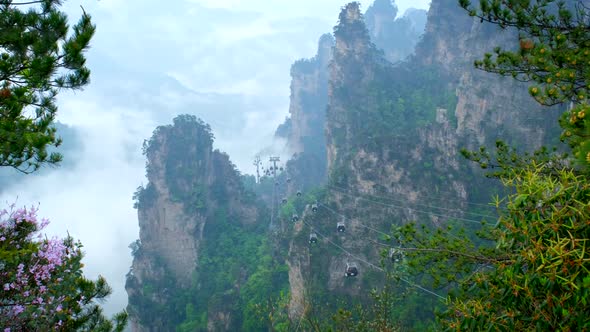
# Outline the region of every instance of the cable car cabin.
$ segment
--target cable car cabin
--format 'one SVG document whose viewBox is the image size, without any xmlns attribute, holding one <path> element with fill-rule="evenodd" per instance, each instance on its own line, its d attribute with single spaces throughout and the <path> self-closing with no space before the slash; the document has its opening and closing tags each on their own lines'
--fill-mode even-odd
<svg viewBox="0 0 590 332">
<path fill-rule="evenodd" d="M 296 195 L 298 196 L 296 197 L 301 197 L 302 196 L 302 192 L 301 191 L 297 191 Z"/>
<path fill-rule="evenodd" d="M 310 234 L 309 239 L 309 243 L 312 244 L 318 243 L 316 242 L 318 241 L 317 234 L 313 232 L 311 233 Z"/>
<path fill-rule="evenodd" d="M 293 214 L 292 219 L 293 222 L 297 222 L 299 219 L 298 215 L 297 214 Z"/>
<path fill-rule="evenodd" d="M 283 203 L 281 204 L 286 204 L 288 202 L 287 199 L 288 198 L 283 197 L 281 202 Z"/>
<path fill-rule="evenodd" d="M 337 225 L 337 231 L 340 232 L 344 232 L 345 230 L 345 226 L 344 222 L 338 222 Z"/>
<path fill-rule="evenodd" d="M 287 178 L 286 182 L 289 183 L 291 182 L 291 178 Z"/>
<path fill-rule="evenodd" d="M 318 210 L 318 205 L 316 204 L 312 204 L 311 208 L 312 210 L 312 212 L 317 212 Z"/>
<path fill-rule="evenodd" d="M 347 263 L 345 272 L 345 276 L 348 277 L 356 277 L 358 274 L 359 273 L 357 265 L 354 263 Z"/>
<path fill-rule="evenodd" d="M 398 249 L 392 248 L 389 251 L 389 258 L 390 258 L 392 262 L 396 263 L 401 261 L 403 257 L 402 251 Z"/>
</svg>

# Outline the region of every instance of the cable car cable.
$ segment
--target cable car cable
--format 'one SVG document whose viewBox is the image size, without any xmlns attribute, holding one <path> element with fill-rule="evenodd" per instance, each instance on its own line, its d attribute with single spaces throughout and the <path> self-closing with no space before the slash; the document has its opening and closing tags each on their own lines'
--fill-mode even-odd
<svg viewBox="0 0 590 332">
<path fill-rule="evenodd" d="M 392 200 L 396 200 L 396 199 L 373 195 L 360 193 L 354 193 L 359 196 L 355 196 L 344 189 L 338 187 L 328 186 L 326 187 L 332 187 L 335 192 L 340 193 L 346 195 L 350 197 L 356 197 L 359 199 L 364 200 L 378 204 L 387 205 L 387 203 L 377 201 L 361 196 L 368 196 L 372 197 Z M 399 208 L 407 208 L 411 210 L 423 213 L 427 213 L 432 214 L 436 216 L 440 216 L 454 218 L 459 218 L 474 221 L 473 219 L 458 217 L 440 213 L 438 211 L 430 212 L 414 208 L 409 206 L 403 205 L 402 206 L 390 204 L 388 206 Z M 457 209 L 450 209 L 441 207 L 422 204 L 419 203 L 414 205 L 420 205 L 437 209 L 449 210 L 450 211 L 478 215 L 484 217 L 494 218 L 495 220 L 498 216 L 486 215 L 464 211 Z M 414 204 L 407 201 L 404 201 L 397 199 L 399 202 Z"/>
<path fill-rule="evenodd" d="M 439 197 L 436 196 L 420 195 L 424 198 L 429 198 L 447 202 L 454 201 L 459 201 L 466 204 L 471 205 L 480 206 L 488 208 L 495 208 L 492 206 L 488 203 L 478 203 L 470 201 L 463 199 L 452 200 Z M 342 187 L 334 186 L 335 185 L 326 184 L 326 186 L 330 186 L 343 190 L 349 190 Z M 451 192 L 440 192 L 443 193 L 447 193 L 452 194 Z M 390 195 L 386 195 L 391 197 L 393 197 Z M 369 195 L 371 194 L 367 194 L 365 195 Z M 384 198 L 386 197 L 381 197 Z"/>
<path fill-rule="evenodd" d="M 356 220 L 356 224 L 357 224 L 363 227 L 374 231 L 375 232 L 379 233 L 388 237 L 391 237 L 391 235 L 380 231 L 366 225 L 362 223 L 357 219 L 359 218 L 355 218 Z M 351 220 L 354 218 L 349 218 L 342 214 L 337 212 L 334 210 L 328 207 L 327 205 L 319 203 L 318 205 L 321 205 L 333 213 L 345 219 L 346 220 Z M 459 240 L 462 240 L 459 237 L 449 232 L 446 234 Z"/>
<path fill-rule="evenodd" d="M 380 196 L 378 195 L 361 193 L 357 192 L 356 195 L 361 195 L 368 196 L 381 199 L 385 199 L 399 202 L 404 203 L 409 203 L 414 205 L 443 210 L 454 212 L 458 212 L 484 217 L 492 218 L 496 218 L 496 216 L 474 212 L 463 211 L 459 209 L 454 209 L 420 203 L 413 203 L 407 200 L 397 199 L 389 195 L 387 196 Z M 331 185 L 327 184 L 326 187 L 332 188 L 340 192 L 347 192 L 350 191 L 344 188 Z"/>
<path fill-rule="evenodd" d="M 318 205 L 321 206 L 335 214 L 341 217 L 346 220 L 350 220 L 353 218 L 348 218 L 344 215 L 339 213 L 331 208 L 324 204 L 319 203 Z M 369 226 L 363 224 L 359 222 L 356 223 L 359 224 L 359 225 L 375 232 L 386 236 L 390 236 L 390 235 L 381 231 L 375 229 Z"/>
<path fill-rule="evenodd" d="M 321 232 L 316 231 L 317 234 L 328 241 L 328 242 L 341 250 L 357 260 L 364 263 L 373 268 L 379 271 L 385 272 L 385 270 L 359 257 L 354 255 L 350 252 L 332 241 L 327 237 L 320 233 Z M 425 288 L 406 279 L 402 277 L 398 276 L 399 279 L 414 287 L 419 289 L 432 295 L 446 302 L 446 298 L 432 291 Z M 304 220 L 301 221 L 310 228 L 311 226 Z"/>
<path fill-rule="evenodd" d="M 369 241 L 381 246 L 389 248 L 395 248 L 389 244 L 386 244 L 378 242 L 369 238 L 366 239 L 369 240 Z"/>
<path fill-rule="evenodd" d="M 354 196 L 354 195 L 347 193 L 336 191 L 344 195 L 351 197 L 356 197 L 360 199 L 380 205 L 385 206 L 392 207 L 398 209 L 408 209 L 408 210 L 429 215 L 434 216 L 467 222 L 481 224 L 481 222 L 473 219 L 464 218 L 453 216 L 446 215 L 438 213 L 430 212 L 409 207 L 390 204 L 383 203 L 366 198 Z"/>
</svg>

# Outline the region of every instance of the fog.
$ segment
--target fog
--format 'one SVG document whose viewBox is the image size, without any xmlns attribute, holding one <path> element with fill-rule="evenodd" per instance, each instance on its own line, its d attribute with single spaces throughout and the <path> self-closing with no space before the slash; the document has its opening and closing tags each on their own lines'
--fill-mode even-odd
<svg viewBox="0 0 590 332">
<path fill-rule="evenodd" d="M 169 124 L 176 115 L 184 113 L 194 114 L 210 124 L 216 137 L 215 146 L 228 154 L 243 173 L 251 172 L 253 155 L 263 150 L 286 154 L 281 144 L 273 141 L 274 130 L 288 115 L 290 66 L 296 59 L 314 57 L 319 36 L 332 30 L 344 1 L 328 0 L 276 1 L 256 0 L 181 0 L 166 2 L 150 0 L 69 0 L 63 5 L 71 20 L 77 20 L 81 13 L 80 4 L 93 18 L 98 30 L 87 53 L 92 83 L 82 91 L 61 93 L 58 97 L 59 105 L 58 120 L 76 129 L 81 147 L 64 155 L 74 166 L 49 171 L 39 176 L 19 176 L 10 187 L 2 188 L 2 202 L 15 202 L 20 206 L 40 205 L 40 215 L 52 220 L 47 234 L 64 236 L 67 232 L 84 243 L 86 276 L 93 278 L 100 274 L 106 277 L 115 292 L 104 305 L 108 314 L 124 309 L 128 301 L 123 284 L 132 259 L 127 245 L 138 238 L 137 216 L 131 198 L 135 188 L 146 181 L 141 145 L 158 125 Z M 427 8 L 429 1 L 396 0 L 401 15 L 408 7 Z M 372 1 L 361 1 L 365 10 Z"/>
</svg>

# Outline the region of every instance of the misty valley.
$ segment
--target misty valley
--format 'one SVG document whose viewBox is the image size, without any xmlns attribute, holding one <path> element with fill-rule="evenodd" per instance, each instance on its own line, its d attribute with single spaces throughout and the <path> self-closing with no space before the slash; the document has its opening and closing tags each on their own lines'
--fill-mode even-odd
<svg viewBox="0 0 590 332">
<path fill-rule="evenodd" d="M 272 4 L 254 1 L 180 1 L 176 4 L 107 0 L 89 4 L 78 0 L 0 1 L 0 232 L 0 327 L 2 331 L 443 331 L 590 331 L 590 85 L 590 5 L 587 1 L 437 0 L 429 1 L 377 0 L 343 3 L 337 1 Z"/>
</svg>

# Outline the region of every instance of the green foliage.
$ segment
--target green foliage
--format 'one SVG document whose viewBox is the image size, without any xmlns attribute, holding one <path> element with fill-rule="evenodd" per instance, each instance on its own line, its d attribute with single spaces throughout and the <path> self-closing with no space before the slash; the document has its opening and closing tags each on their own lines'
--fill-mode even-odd
<svg viewBox="0 0 590 332">
<path fill-rule="evenodd" d="M 590 226 L 587 221 L 590 216 L 590 206 L 588 202 L 590 195 L 590 186 L 584 177 L 576 175 L 571 171 L 563 170 L 553 175 L 547 175 L 542 168 L 533 164 L 522 171 L 503 178 L 505 185 L 517 191 L 507 197 L 507 211 L 499 218 L 498 226 L 489 233 L 495 239 L 496 247 L 489 252 L 496 257 L 491 270 L 483 265 L 462 282 L 462 295 L 451 301 L 448 311 L 443 316 L 443 326 L 452 329 L 478 329 L 489 328 L 515 330 L 583 330 L 589 329 L 590 297 L 588 285 L 589 262 L 586 258 Z"/>
<path fill-rule="evenodd" d="M 376 48 L 370 42 L 369 34 L 363 20 L 363 16 L 360 9 L 360 3 L 356 2 L 351 2 L 343 9 L 339 15 L 339 19 L 338 23 L 334 28 L 334 35 L 336 39 L 349 40 L 359 40 L 364 41 L 366 46 L 373 50 Z M 350 13 L 354 14 L 351 16 L 347 15 Z"/>
<path fill-rule="evenodd" d="M 186 332 L 197 331 L 201 327 L 206 326 L 206 313 L 203 313 L 200 317 L 195 307 L 192 303 L 186 303 L 185 316 L 187 319 L 177 327 L 177 332 Z"/>
<path fill-rule="evenodd" d="M 397 230 L 396 235 L 407 260 L 408 271 L 415 276 L 419 284 L 439 290 L 451 290 L 447 309 L 440 315 L 442 327 L 449 330 L 583 330 L 588 328 L 587 316 L 590 312 L 589 293 L 585 284 L 590 265 L 585 257 L 590 226 L 587 222 L 590 211 L 588 200 L 590 189 L 585 177 L 566 169 L 549 169 L 533 162 L 511 170 L 504 164 L 505 172 L 497 174 L 507 188 L 514 193 L 506 197 L 505 202 L 498 200 L 495 205 L 507 207 L 500 209 L 501 216 L 495 225 L 484 225 L 475 232 L 477 238 L 472 237 L 473 231 L 455 231 L 451 228 L 433 231 L 426 227 L 416 227 L 410 224 Z"/>
<path fill-rule="evenodd" d="M 206 314 L 210 307 L 209 300 L 217 295 L 229 292 L 236 293 L 229 303 L 223 300 L 223 306 L 239 318 L 235 320 L 243 330 L 261 330 L 269 324 L 269 320 L 261 320 L 255 314 L 257 306 L 278 295 L 287 285 L 287 269 L 285 265 L 276 264 L 270 255 L 271 251 L 264 235 L 255 229 L 248 230 L 236 223 L 236 220 L 222 211 L 218 211 L 215 216 L 214 223 L 206 227 L 200 258 L 200 265 L 194 292 L 197 296 L 193 299 L 194 303 L 194 313 L 192 317 L 201 317 Z M 240 310 L 236 310 L 235 305 L 239 305 Z M 185 322 L 192 320 L 187 316 Z"/>
<path fill-rule="evenodd" d="M 415 62 L 409 62 L 399 66 L 393 65 L 386 60 L 383 54 L 376 49 L 369 36 L 358 3 L 354 2 L 347 5 L 340 14 L 339 24 L 334 28 L 334 35 L 342 45 L 335 49 L 332 70 L 338 73 L 339 79 L 330 81 L 332 102 L 328 105 L 327 120 L 330 124 L 329 138 L 335 147 L 342 150 L 336 155 L 344 160 L 336 161 L 336 168 L 348 161 L 346 157 L 355 155 L 355 149 L 364 149 L 372 152 L 379 151 L 397 137 L 413 136 L 417 127 L 425 127 L 435 122 L 437 108 L 444 108 L 454 113 L 457 97 L 450 85 L 454 80 L 437 67 L 419 65 Z M 390 11 L 395 11 L 395 7 L 388 3 L 381 2 L 374 5 L 388 7 Z M 449 114 L 450 122 L 454 124 L 454 114 Z"/>
<path fill-rule="evenodd" d="M 70 29 L 66 15 L 59 10 L 62 1 L 54 0 L 35 1 L 25 12 L 19 4 L 8 1 L 0 1 L 0 45 L 2 49 L 0 53 L 0 120 L 0 166 L 9 166 L 25 173 L 33 172 L 45 163 L 55 164 L 61 161 L 62 157 L 59 153 L 46 151 L 49 146 L 58 146 L 62 143 L 53 126 L 57 111 L 56 97 L 60 89 L 80 89 L 89 82 L 90 71 L 85 65 L 86 60 L 84 54 L 88 47 L 95 30 L 89 15 L 84 12 L 79 21 Z"/>
<path fill-rule="evenodd" d="M 134 204 L 133 206 L 135 209 L 144 208 L 152 205 L 157 197 L 157 192 L 153 184 L 149 183 L 145 188 L 142 186 L 138 186 L 132 197 Z"/>
<path fill-rule="evenodd" d="M 133 257 L 140 255 L 141 251 L 141 241 L 138 239 L 137 239 L 128 246 L 131 250 L 131 253 Z"/>
<path fill-rule="evenodd" d="M 59 147 L 47 146 L 47 154 L 58 153 L 64 155 L 64 160 L 57 165 L 49 165 L 52 167 L 41 167 L 36 171 L 31 174 L 27 174 L 19 171 L 11 167 L 0 167 L 0 193 L 6 193 L 10 190 L 14 190 L 14 185 L 22 181 L 27 177 L 33 177 L 29 181 L 33 180 L 37 177 L 41 177 L 57 171 L 69 171 L 75 166 L 77 162 L 76 158 L 68 158 L 76 155 L 82 149 L 82 144 L 79 131 L 75 128 L 58 122 L 54 122 L 54 127 L 56 130 L 56 135 L 63 139 L 63 143 Z"/>
<path fill-rule="evenodd" d="M 400 294 L 390 285 L 386 285 L 382 290 L 373 289 L 370 293 L 371 302 L 363 306 L 357 305 L 352 311 L 341 309 L 332 317 L 333 323 L 333 327 L 335 331 L 349 331 L 362 332 L 377 331 L 390 332 L 403 330 L 398 316 L 395 311 L 400 304 L 398 297 Z M 393 279 L 388 281 L 392 283 Z"/>
<path fill-rule="evenodd" d="M 149 141 L 145 141 L 143 145 L 143 154 L 147 156 L 148 162 L 146 168 L 149 179 L 156 171 L 155 167 L 163 167 L 165 179 L 172 200 L 176 202 L 182 202 L 188 214 L 205 210 L 205 203 L 209 194 L 207 187 L 202 184 L 206 182 L 203 178 L 208 166 L 206 162 L 211 160 L 214 156 L 212 152 L 213 136 L 210 126 L 194 116 L 190 115 L 179 115 L 173 121 L 172 125 L 157 127 Z M 137 207 L 150 205 L 157 195 L 155 188 L 151 182 L 145 189 L 140 187 L 133 196 Z M 223 196 L 223 183 L 215 183 L 211 187 L 216 197 Z M 214 167 L 223 167 L 222 163 L 215 163 Z"/>
<path fill-rule="evenodd" d="M 556 173 L 564 168 L 568 165 L 567 157 L 567 153 L 559 153 L 554 149 L 550 150 L 545 147 L 542 147 L 532 153 L 525 152 L 519 153 L 516 148 L 509 146 L 502 141 L 497 141 L 495 151 L 492 155 L 485 147 L 481 147 L 478 151 L 469 151 L 466 149 L 461 149 L 461 154 L 466 158 L 479 164 L 481 168 L 490 170 L 486 175 L 487 177 L 500 178 L 507 176 L 513 172 L 523 170 L 529 165 L 533 163 L 543 166 L 542 170 L 547 173 Z"/>
<path fill-rule="evenodd" d="M 426 305 L 431 306 L 430 299 L 416 293 L 404 284 L 400 283 L 398 276 L 390 272 L 385 273 L 381 272 L 381 278 L 386 280 L 383 286 L 373 286 L 365 298 L 360 301 L 352 297 L 337 297 L 327 290 L 313 289 L 306 291 L 305 301 L 302 316 L 293 322 L 286 317 L 287 311 L 272 312 L 278 320 L 283 321 L 282 325 L 277 325 L 277 331 L 295 331 L 299 330 L 310 331 L 388 331 L 427 330 L 432 328 L 433 318 L 422 316 L 417 308 Z"/>
<path fill-rule="evenodd" d="M 331 136 L 333 144 L 337 147 L 349 146 L 341 155 L 354 156 L 356 149 L 364 149 L 371 152 L 379 152 L 400 138 L 413 136 L 417 128 L 429 126 L 435 123 L 437 108 L 447 109 L 447 119 L 452 126 L 456 126 L 456 118 L 454 114 L 457 103 L 456 92 L 449 87 L 453 79 L 438 68 L 421 66 L 408 63 L 403 66 L 393 66 L 378 59 L 364 62 L 348 63 L 343 60 L 338 63 L 346 70 L 347 84 L 334 84 L 333 96 L 345 109 L 346 120 L 344 126 L 332 126 Z M 371 72 L 370 81 L 359 84 L 363 75 L 367 71 Z M 328 121 L 337 122 L 342 120 L 328 118 Z M 357 71 L 361 73 L 358 79 L 355 75 Z"/>
<path fill-rule="evenodd" d="M 590 109 L 588 102 L 590 90 L 588 82 L 590 75 L 590 44 L 587 23 L 590 17 L 590 9 L 581 1 L 572 1 L 568 2 L 553 0 L 532 1 L 509 0 L 502 1 L 490 0 L 481 0 L 479 7 L 474 7 L 469 0 L 459 0 L 460 5 L 468 11 L 470 15 L 498 25 L 503 28 L 515 28 L 520 32 L 518 50 L 513 51 L 495 48 L 493 54 L 487 53 L 484 59 L 475 62 L 476 67 L 491 72 L 512 77 L 520 81 L 533 82 L 529 89 L 531 96 L 542 105 L 550 105 L 571 103 L 570 108 L 562 114 L 560 124 L 563 129 L 562 139 L 570 145 L 575 159 L 583 168 L 588 169 L 590 165 L 590 121 L 586 115 Z"/>
</svg>

